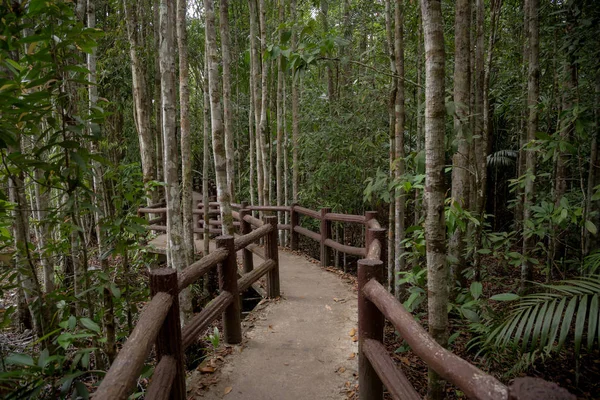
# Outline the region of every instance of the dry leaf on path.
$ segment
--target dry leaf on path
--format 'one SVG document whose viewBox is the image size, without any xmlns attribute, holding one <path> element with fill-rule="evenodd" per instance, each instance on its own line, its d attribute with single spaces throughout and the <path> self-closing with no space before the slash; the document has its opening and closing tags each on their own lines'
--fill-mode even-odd
<svg viewBox="0 0 600 400">
<path fill-rule="evenodd" d="M 330 311 L 333 309 L 328 305 L 325 305 L 325 308 Z"/>
<path fill-rule="evenodd" d="M 226 387 L 224 390 L 223 394 L 224 392 L 224 396 L 225 395 L 229 394 L 232 390 L 234 388 L 230 387 Z"/>
<path fill-rule="evenodd" d="M 201 373 L 213 373 L 215 372 L 215 368 L 210 366 L 206 366 L 199 369 Z"/>
<path fill-rule="evenodd" d="M 354 335 L 355 337 L 356 331 L 356 330 L 357 329 L 353 328 L 349 331 L 349 336 L 353 337 Z"/>
<path fill-rule="evenodd" d="M 349 357 L 347 358 L 350 360 L 355 358 L 356 354 L 357 353 L 351 353 Z"/>
</svg>

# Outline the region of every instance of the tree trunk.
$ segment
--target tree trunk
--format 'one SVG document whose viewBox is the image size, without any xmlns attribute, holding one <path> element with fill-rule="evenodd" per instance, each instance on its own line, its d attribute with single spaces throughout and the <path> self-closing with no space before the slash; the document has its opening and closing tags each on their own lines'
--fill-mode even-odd
<svg viewBox="0 0 600 400">
<path fill-rule="evenodd" d="M 128 0 L 123 0 L 129 44 L 131 63 L 133 95 L 134 105 L 134 117 L 136 128 L 138 133 L 143 176 L 144 184 L 156 179 L 156 168 L 154 154 L 154 142 L 151 129 L 149 103 L 147 96 L 147 81 L 146 72 L 144 68 L 144 61 L 140 55 L 139 32 L 137 17 L 138 13 L 137 8 L 141 6 Z M 149 204 L 156 202 L 157 198 L 157 191 L 148 189 L 147 194 Z"/>
<path fill-rule="evenodd" d="M 215 14 L 212 0 L 204 0 L 206 16 L 206 56 L 208 60 L 208 83 L 211 111 L 211 124 L 214 162 L 217 187 L 217 195 L 220 206 L 222 225 L 222 231 L 223 235 L 233 235 L 233 219 L 231 209 L 231 199 L 227 182 L 227 165 L 224 139 L 223 120 L 223 116 L 220 101 L 219 79 L 215 19 Z"/>
<path fill-rule="evenodd" d="M 182 176 L 182 193 L 181 197 L 182 207 L 183 236 L 186 264 L 189 265 L 194 262 L 195 246 L 194 238 L 193 197 L 193 182 L 191 141 L 190 110 L 189 77 L 188 50 L 186 24 L 187 0 L 177 0 L 177 40 L 179 55 L 179 87 L 180 109 L 180 130 L 181 152 Z"/>
<path fill-rule="evenodd" d="M 396 157 L 395 144 L 395 139 L 396 119 L 395 107 L 397 95 L 398 79 L 394 77 L 391 82 L 388 104 L 389 126 L 389 162 L 390 180 L 393 180 L 395 176 L 395 161 Z M 387 269 L 388 292 L 394 293 L 396 276 L 394 272 L 395 259 L 397 255 L 395 253 L 395 221 L 396 213 L 395 211 L 396 201 L 390 201 L 389 208 L 388 236 Z M 396 68 L 394 47 L 395 43 L 393 35 L 394 30 L 393 28 L 391 14 L 391 0 L 385 0 L 385 19 L 386 29 L 387 49 L 390 65 L 390 71 L 392 75 L 396 75 Z"/>
<path fill-rule="evenodd" d="M 299 104 L 298 81 L 299 77 L 296 71 L 292 71 L 292 141 L 292 203 L 297 203 L 298 199 L 299 181 L 298 183 L 299 175 L 298 171 L 299 167 L 298 151 L 299 141 Z M 296 12 L 296 0 L 291 0 L 290 6 L 291 20 L 295 22 L 297 17 Z M 294 24 L 292 31 L 292 50 L 296 52 L 297 46 L 297 29 Z"/>
<path fill-rule="evenodd" d="M 209 230 L 210 228 L 209 223 L 210 219 L 209 210 L 209 179 L 210 157 L 210 134 L 211 130 L 210 119 L 210 105 L 208 73 L 208 61 L 207 52 L 205 51 L 203 86 L 203 181 L 202 185 L 203 221 L 203 255 L 207 256 L 209 253 L 210 234 Z"/>
<path fill-rule="evenodd" d="M 277 121 L 276 132 L 277 136 L 276 151 L 276 187 L 277 205 L 284 205 L 283 192 L 284 187 L 283 174 L 283 135 L 284 115 L 283 111 L 284 81 L 284 67 L 283 58 L 280 54 L 278 61 L 277 84 L 276 106 L 277 112 Z M 280 1 L 279 6 L 279 23 L 284 24 L 284 6 Z M 280 243 L 283 243 L 284 233 L 282 229 L 279 233 L 279 237 Z M 282 213 L 278 211 L 278 223 L 282 225 Z M 283 42 L 283 35 L 284 31 L 280 29 L 279 39 L 280 43 Z"/>
<path fill-rule="evenodd" d="M 250 23 L 250 36 L 251 80 L 251 87 L 254 104 L 254 114 L 256 145 L 256 161 L 257 183 L 258 204 L 263 206 L 265 201 L 264 182 L 267 177 L 265 171 L 266 170 L 263 158 L 264 150 L 262 142 L 263 137 L 260 124 L 262 104 L 261 77 L 260 55 L 257 40 L 257 36 L 259 33 L 257 18 L 257 7 L 256 0 L 248 0 L 249 5 Z"/>
<path fill-rule="evenodd" d="M 456 137 L 457 151 L 453 157 L 452 166 L 452 204 L 465 210 L 469 210 L 469 184 L 470 180 L 469 171 L 470 147 L 468 137 L 470 126 L 469 122 L 470 114 L 470 42 L 471 0 L 458 0 L 456 4 L 455 33 L 454 97 L 455 110 L 454 119 L 454 129 Z M 466 282 L 463 273 L 466 266 L 465 255 L 465 231 L 456 226 L 449 244 L 449 253 L 454 264 L 452 270 L 452 288 L 457 280 L 461 287 L 466 287 Z"/>
<path fill-rule="evenodd" d="M 527 141 L 531 142 L 535 140 L 538 122 L 538 114 L 537 105 L 539 98 L 539 78 L 540 74 L 539 57 L 539 0 L 527 0 L 526 7 L 529 7 L 528 13 L 529 17 L 529 52 L 528 85 L 527 107 L 528 111 L 527 128 Z M 531 218 L 531 209 L 534 199 L 534 179 L 536 167 L 536 159 L 534 150 L 526 150 L 526 178 L 525 182 L 524 195 L 523 232 L 523 256 L 526 257 L 532 257 L 535 243 L 533 233 L 528 227 L 528 223 Z M 532 263 L 526 258 L 523 261 L 521 269 L 521 283 L 520 292 L 525 292 L 532 278 Z"/>
<path fill-rule="evenodd" d="M 445 190 L 444 185 L 444 122 L 445 118 L 444 87 L 445 57 L 442 16 L 440 0 L 421 0 L 421 9 L 423 21 L 426 58 L 426 90 L 425 126 L 426 182 L 425 197 L 427 212 L 425 224 L 426 253 L 428 276 L 428 313 L 429 331 L 433 338 L 444 347 L 447 343 L 448 319 L 448 271 L 446 263 L 446 235 L 444 205 Z M 428 384 L 428 399 L 441 399 L 444 393 L 442 380 L 430 368 Z"/>
<path fill-rule="evenodd" d="M 259 135 L 262 146 L 261 145 L 263 176 L 264 205 L 270 205 L 270 178 L 271 174 L 269 172 L 270 158 L 267 157 L 267 142 L 271 142 L 268 138 L 267 114 L 268 100 L 268 61 L 266 56 L 264 56 L 267 50 L 266 15 L 264 0 L 259 0 L 259 16 L 261 51 L 262 58 L 261 75 L 261 87 L 262 91 L 261 100 Z"/>
<path fill-rule="evenodd" d="M 163 150 L 162 145 L 164 140 L 162 133 L 162 112 L 161 89 L 161 79 L 159 54 L 160 42 L 160 27 L 159 4 L 160 0 L 153 0 L 153 20 L 154 42 L 154 60 L 155 64 L 154 71 L 154 107 L 155 125 L 154 140 L 156 144 L 156 148 L 155 152 L 156 156 L 156 179 L 161 182 L 164 182 L 164 173 L 163 169 L 164 165 L 163 156 Z M 156 195 L 157 199 L 160 199 L 160 195 Z"/>
<path fill-rule="evenodd" d="M 405 143 L 404 139 L 405 121 L 405 101 L 404 78 L 404 49 L 403 26 L 403 0 L 396 0 L 395 19 L 395 56 L 396 72 L 399 77 L 398 79 L 395 103 L 395 161 L 396 165 L 395 176 L 395 181 L 400 182 L 405 172 Z M 394 246 L 395 262 L 394 267 L 395 277 L 398 277 L 401 272 L 405 270 L 404 246 L 403 241 L 405 237 L 405 193 L 403 188 L 397 187 L 395 194 L 395 242 Z M 399 279 L 395 279 L 394 291 L 397 299 L 403 299 L 405 296 L 405 289 L 399 283 Z"/>
<path fill-rule="evenodd" d="M 328 61 L 327 66 L 327 86 L 328 100 L 330 103 L 335 100 L 335 89 L 333 72 L 332 67 L 332 63 Z M 320 13 L 322 21 L 323 29 L 326 35 L 330 34 L 329 33 L 328 9 L 329 10 L 328 0 L 320 0 Z"/>
<path fill-rule="evenodd" d="M 227 183 L 232 201 L 235 197 L 235 158 L 234 143 L 233 120 L 233 111 L 231 103 L 231 75 L 230 71 L 231 57 L 230 53 L 229 16 L 229 8 L 228 4 L 229 0 L 221 0 L 220 7 L 220 22 L 221 48 L 223 75 L 223 98 L 224 132 L 227 175 Z"/>
<path fill-rule="evenodd" d="M 175 74 L 175 26 L 176 18 L 175 5 L 172 1 L 160 0 L 160 55 L 162 114 L 162 130 L 164 138 L 163 148 L 164 152 L 164 169 L 166 189 L 167 215 L 167 262 L 170 267 L 180 271 L 186 267 L 186 245 L 183 235 L 183 226 L 181 210 L 180 187 L 178 172 L 178 156 L 176 122 L 176 97 Z M 182 324 L 186 322 L 192 312 L 189 288 L 180 292 L 180 311 Z"/>
</svg>

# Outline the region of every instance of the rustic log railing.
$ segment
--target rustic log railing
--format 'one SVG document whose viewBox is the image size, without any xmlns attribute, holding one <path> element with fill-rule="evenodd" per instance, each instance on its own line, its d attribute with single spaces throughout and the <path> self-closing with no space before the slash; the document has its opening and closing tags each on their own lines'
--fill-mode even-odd
<svg viewBox="0 0 600 400">
<path fill-rule="evenodd" d="M 179 273 L 172 269 L 156 269 L 150 271 L 150 286 L 152 298 L 143 310 L 133 331 L 114 361 L 93 397 L 97 400 L 112 400 L 127 399 L 134 389 L 141 371 L 154 343 L 156 352 L 157 365 L 144 398 L 159 400 L 163 399 L 182 400 L 186 398 L 184 359 L 184 350 L 195 342 L 211 323 L 222 315 L 225 342 L 232 344 L 240 343 L 242 339 L 241 322 L 240 293 L 266 274 L 268 297 L 274 298 L 280 296 L 277 232 L 277 217 L 267 216 L 262 221 L 247 217 L 246 234 L 236 238 L 232 236 L 220 236 L 216 238 L 217 250 L 189 266 Z M 214 266 L 218 269 L 220 294 L 199 313 L 195 314 L 181 329 L 178 293 L 209 272 Z M 246 249 L 259 239 L 265 240 L 264 263 L 238 278 L 236 250 Z M 143 208 L 140 212 L 159 213 L 160 208 Z"/>
<path fill-rule="evenodd" d="M 381 284 L 387 258 L 386 232 L 376 219 L 377 212 L 367 211 L 364 216 L 333 213 L 327 208 L 316 211 L 294 204 L 290 206 L 251 206 L 233 203 L 233 214 L 242 236 L 226 246 L 223 241 L 232 239 L 218 239 L 219 249 L 191 266 L 179 276 L 179 290 L 195 280 L 215 265 L 229 257 L 235 251 L 243 249 L 243 275 L 236 283 L 236 288 L 224 285 L 222 293 L 188 324 L 192 326 L 183 330 L 183 348 L 187 347 L 202 330 L 235 300 L 231 291 L 243 291 L 261 276 L 268 273 L 268 292 L 271 297 L 279 295 L 279 284 L 277 246 L 277 230 L 290 230 L 290 250 L 299 250 L 299 234 L 320 243 L 320 261 L 322 266 L 328 266 L 331 259 L 331 249 L 362 257 L 358 262 L 359 400 L 382 399 L 385 387 L 394 399 L 421 399 L 420 395 L 392 359 L 384 345 L 384 325 L 386 318 L 410 346 L 413 352 L 438 374 L 459 388 L 470 398 L 480 400 L 500 399 L 505 400 L 576 399 L 569 392 L 555 384 L 535 378 L 518 378 L 508 387 L 438 344 L 400 303 Z M 157 329 L 147 331 L 149 337 L 137 338 L 139 325 L 149 325 L 144 316 L 151 314 L 164 319 L 173 300 L 160 291 L 147 307 L 130 338 L 139 342 L 134 351 L 128 341 L 121 352 L 129 352 L 132 359 L 144 359 L 142 348 L 148 350 Z M 331 237 L 331 221 L 363 224 L 365 228 L 365 247 L 355 247 L 334 241 Z M 177 374 L 165 370 L 174 366 L 177 359 L 173 352 L 163 351 L 150 387 L 166 387 L 166 382 L 177 382 Z M 266 217 L 264 222 L 252 216 L 251 211 L 290 213 L 290 225 L 277 225 L 276 216 Z M 299 225 L 301 215 L 321 221 L 318 233 Z M 254 268 L 252 253 L 266 260 L 260 267 Z M 162 208 L 143 208 L 139 213 L 156 214 L 162 212 Z M 219 215 L 218 203 L 210 202 L 210 215 Z M 253 242 L 265 236 L 264 252 Z M 209 226 L 221 226 L 221 220 L 210 220 Z M 164 231 L 166 227 L 150 225 L 149 229 Z M 114 364 L 121 371 L 119 356 Z M 199 221 L 198 231 L 204 222 Z M 109 371 L 105 381 L 111 376 Z M 139 370 L 131 375 L 137 376 Z"/>
</svg>

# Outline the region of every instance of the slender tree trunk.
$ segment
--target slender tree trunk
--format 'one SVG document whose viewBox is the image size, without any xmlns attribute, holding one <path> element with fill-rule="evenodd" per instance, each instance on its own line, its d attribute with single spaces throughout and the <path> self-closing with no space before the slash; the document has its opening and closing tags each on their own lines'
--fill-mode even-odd
<svg viewBox="0 0 600 400">
<path fill-rule="evenodd" d="M 396 119 L 395 107 L 397 95 L 398 83 L 398 78 L 392 78 L 388 102 L 389 128 L 389 168 L 391 180 L 395 178 L 395 173 L 396 163 L 395 165 L 396 153 L 395 148 L 396 144 L 395 137 Z M 397 256 L 395 252 L 395 235 L 394 233 L 396 228 L 395 221 L 396 214 L 395 210 L 396 202 L 391 200 L 389 206 L 388 239 L 388 252 L 387 269 L 388 291 L 394 293 L 396 276 L 394 273 L 395 260 Z M 385 6 L 386 40 L 390 66 L 390 71 L 392 75 L 396 74 L 395 52 L 394 51 L 395 42 L 393 36 L 394 29 L 392 24 L 391 9 L 391 0 L 385 0 Z"/>
<path fill-rule="evenodd" d="M 334 76 L 331 62 L 327 64 L 327 89 L 329 103 L 335 100 L 335 93 Z M 328 15 L 329 7 L 328 0 L 320 0 L 320 13 L 325 34 L 328 35 L 329 33 L 329 26 Z"/>
<path fill-rule="evenodd" d="M 210 157 L 210 134 L 211 130 L 210 111 L 210 103 L 208 73 L 208 58 L 206 50 L 205 52 L 204 72 L 203 81 L 203 166 L 202 200 L 203 206 L 203 253 L 206 257 L 209 253 L 210 234 L 209 230 L 210 228 L 209 223 L 210 219 L 209 210 L 209 179 Z"/>
<path fill-rule="evenodd" d="M 227 174 L 227 183 L 232 201 L 235 197 L 235 154 L 234 147 L 233 116 L 233 111 L 231 103 L 231 77 L 230 66 L 231 62 L 230 47 L 229 8 L 228 4 L 229 0 L 221 0 L 220 7 L 220 22 L 221 48 L 223 75 L 223 97 L 224 131 Z"/>
<path fill-rule="evenodd" d="M 453 207 L 459 207 L 465 210 L 469 210 L 469 187 L 470 177 L 469 173 L 470 145 L 468 140 L 470 127 L 469 121 L 470 117 L 470 36 L 471 8 L 471 0 L 457 0 L 456 5 L 455 30 L 455 56 L 454 79 L 454 101 L 455 107 L 454 124 L 457 146 L 457 151 L 453 157 L 452 182 L 452 199 Z M 462 288 L 466 286 L 466 280 L 463 274 L 466 262 L 464 253 L 465 249 L 465 231 L 457 227 L 453 233 L 449 244 L 451 256 L 454 264 L 452 270 L 452 288 L 457 280 Z"/>
<path fill-rule="evenodd" d="M 267 49 L 266 16 L 266 10 L 264 0 L 259 0 L 259 19 L 262 62 L 261 71 L 261 87 L 262 91 L 261 102 L 259 134 L 262 145 L 261 148 L 262 157 L 263 178 L 264 205 L 270 205 L 270 179 L 271 175 L 269 172 L 270 158 L 267 157 L 267 141 L 270 145 L 271 140 L 268 140 L 268 123 L 267 118 L 268 96 L 268 72 L 269 66 L 267 58 L 264 55 Z"/>
<path fill-rule="evenodd" d="M 276 187 L 277 205 L 279 206 L 284 204 L 283 193 L 284 186 L 283 175 L 283 146 L 284 114 L 283 110 L 284 82 L 284 68 L 283 57 L 280 55 L 277 61 L 278 62 L 277 77 L 277 88 L 276 101 L 277 121 L 276 132 L 277 136 L 276 151 Z M 284 5 L 280 1 L 279 6 L 279 23 L 284 24 Z M 284 236 L 284 232 L 282 229 L 279 233 L 279 237 L 280 243 L 283 243 Z M 283 223 L 282 218 L 282 213 L 278 211 L 278 222 L 279 224 Z M 279 39 L 280 43 L 283 42 L 283 30 L 280 30 Z"/>
<path fill-rule="evenodd" d="M 154 71 L 154 107 L 155 125 L 154 140 L 156 144 L 156 148 L 155 152 L 156 156 L 156 179 L 161 182 L 164 182 L 164 173 L 163 169 L 164 165 L 163 156 L 163 152 L 162 117 L 161 83 L 160 62 L 159 56 L 160 40 L 160 25 L 159 6 L 160 0 L 153 0 L 153 20 L 154 42 L 154 60 L 155 64 Z M 161 198 L 157 195 L 157 199 Z"/>
<path fill-rule="evenodd" d="M 594 110 L 595 118 L 595 130 L 592 137 L 590 160 L 588 173 L 587 192 L 585 207 L 585 216 L 584 221 L 588 220 L 592 220 L 596 227 L 600 226 L 598 212 L 595 217 L 591 218 L 593 211 L 597 211 L 598 201 L 591 201 L 594 194 L 594 188 L 597 186 L 600 175 L 600 163 L 598 151 L 598 138 L 600 135 L 600 73 L 597 72 L 595 87 L 596 106 Z M 583 256 L 587 256 L 597 242 L 597 234 L 594 240 L 590 237 L 590 233 L 584 226 L 583 231 L 584 241 Z"/>
<path fill-rule="evenodd" d="M 540 74 L 539 57 L 539 0 L 527 0 L 527 4 L 529 17 L 529 54 L 527 110 L 528 108 L 527 131 L 527 138 L 528 142 L 534 141 L 537 129 L 538 121 L 538 116 L 537 105 L 539 98 L 539 78 Z M 527 150 L 526 155 L 526 177 L 524 190 L 523 237 L 523 254 L 525 257 L 532 257 L 535 243 L 533 233 L 528 227 L 528 223 L 531 218 L 531 209 L 534 199 L 534 178 L 536 170 L 536 159 L 534 150 Z M 526 258 L 523 261 L 521 269 L 521 292 L 525 292 L 532 278 L 532 263 Z"/>
<path fill-rule="evenodd" d="M 263 157 L 264 153 L 263 143 L 263 137 L 260 124 L 261 118 L 262 100 L 261 81 L 261 72 L 259 46 L 257 42 L 257 36 L 259 33 L 257 18 L 257 0 L 248 0 L 249 5 L 250 23 L 250 42 L 251 74 L 251 89 L 253 94 L 254 108 L 255 135 L 256 139 L 256 161 L 257 183 L 258 204 L 263 206 L 265 201 L 264 182 L 267 177 L 265 171 L 265 166 Z"/>
<path fill-rule="evenodd" d="M 137 9 L 140 5 L 132 2 L 131 0 L 123 0 L 130 50 L 134 107 L 134 117 L 136 128 L 138 133 L 143 176 L 144 184 L 156 179 L 156 168 L 154 156 L 154 142 L 151 129 L 149 103 L 147 97 L 147 83 L 146 72 L 144 68 L 144 62 L 140 55 L 141 50 L 139 42 L 139 31 L 138 26 L 141 21 L 137 21 L 138 14 Z M 147 193 L 149 205 L 157 200 L 157 191 L 148 189 Z"/>
<path fill-rule="evenodd" d="M 527 121 L 528 117 L 527 86 L 527 80 L 529 57 L 529 42 L 530 38 L 529 31 L 529 5 L 528 1 L 524 1 L 523 6 L 523 34 L 522 63 L 523 91 L 523 109 L 520 121 L 520 136 L 518 162 L 517 173 L 517 179 L 526 174 L 526 155 L 525 146 L 527 142 Z M 517 188 L 515 212 L 515 225 L 518 230 L 523 227 L 522 222 L 523 222 L 525 198 L 524 195 L 524 188 L 519 185 Z"/>
<path fill-rule="evenodd" d="M 179 54 L 179 96 L 181 157 L 182 171 L 181 196 L 182 208 L 183 236 L 186 264 L 189 265 L 194 262 L 195 244 L 194 240 L 193 195 L 192 159 L 191 144 L 190 108 L 189 79 L 188 48 L 187 39 L 186 20 L 187 0 L 177 0 L 177 42 Z"/>
<path fill-rule="evenodd" d="M 442 17 L 440 0 L 421 0 L 421 9 L 423 21 L 426 58 L 426 89 L 425 132 L 426 164 L 426 181 L 425 198 L 427 210 L 425 225 L 426 252 L 428 276 L 428 313 L 429 331 L 433 338 L 444 347 L 447 343 L 448 333 L 448 271 L 446 263 L 446 235 L 444 205 L 445 190 L 444 185 L 444 127 L 445 115 L 444 92 L 445 58 Z M 428 398 L 433 400 L 443 398 L 443 381 L 430 368 L 428 384 Z"/>
<path fill-rule="evenodd" d="M 255 144 L 256 142 L 254 128 L 255 127 L 254 120 L 254 97 L 253 93 L 254 81 L 252 74 L 250 74 L 250 97 L 248 115 L 248 122 L 249 144 L 249 162 L 250 166 L 249 171 L 249 180 L 250 202 L 251 205 L 255 205 L 255 177 L 256 171 Z"/>
<path fill-rule="evenodd" d="M 292 202 L 294 203 L 298 202 L 299 179 L 299 175 L 298 171 L 299 167 L 298 149 L 299 145 L 299 104 L 298 81 L 299 77 L 296 71 L 292 71 L 292 142 Z M 295 22 L 297 17 L 296 4 L 296 0 L 291 0 L 290 6 L 291 20 Z M 297 46 L 297 29 L 295 25 L 292 29 L 292 50 L 296 52 Z"/>
<path fill-rule="evenodd" d="M 54 264 L 50 260 L 46 254 L 47 246 L 48 242 L 51 241 L 50 224 L 47 220 L 47 210 L 49 207 L 49 196 L 50 188 L 44 187 L 40 183 L 43 179 L 43 171 L 36 168 L 34 172 L 34 195 L 35 205 L 37 209 L 35 213 L 38 227 L 37 242 L 37 246 L 43 270 L 44 278 L 44 292 L 47 293 L 54 291 L 55 287 Z"/>
<path fill-rule="evenodd" d="M 233 235 L 233 219 L 231 211 L 231 199 L 227 182 L 227 165 L 224 136 L 223 123 L 223 117 L 220 100 L 219 80 L 216 33 L 215 22 L 215 14 L 212 0 L 204 0 L 206 16 L 206 56 L 208 60 L 208 84 L 210 100 L 212 137 L 214 162 L 217 187 L 217 195 L 221 213 L 222 225 L 222 233 L 225 235 Z"/>
<path fill-rule="evenodd" d="M 399 77 L 398 79 L 395 106 L 395 159 L 396 164 L 395 177 L 396 181 L 400 182 L 405 172 L 405 145 L 404 141 L 405 119 L 404 65 L 403 10 L 403 0 L 396 0 L 395 19 L 395 56 L 396 72 Z M 395 242 L 394 246 L 395 262 L 394 270 L 396 278 L 405 269 L 404 246 L 403 241 L 405 237 L 405 193 L 403 188 L 397 188 L 395 194 Z M 395 279 L 395 294 L 396 298 L 401 299 L 405 297 L 405 290 L 399 283 L 399 279 Z"/>
<path fill-rule="evenodd" d="M 424 137 L 423 128 L 423 120 L 422 116 L 423 104 L 422 67 L 424 62 L 423 57 L 423 44 L 422 19 L 419 12 L 418 19 L 417 50 L 417 61 L 416 69 L 417 77 L 416 81 L 417 85 L 416 98 L 417 109 L 416 120 L 416 150 L 419 154 L 422 150 L 422 138 Z M 418 225 L 420 221 L 422 208 L 421 204 L 422 200 L 421 191 L 417 188 L 415 191 L 414 216 L 414 225 Z"/>
<path fill-rule="evenodd" d="M 182 271 L 186 266 L 186 259 L 187 245 L 184 241 L 179 179 L 178 174 L 178 156 L 176 124 L 176 96 L 175 73 L 175 36 L 176 14 L 175 3 L 167 0 L 160 0 L 160 58 L 163 137 L 164 135 L 164 169 L 166 188 L 167 216 L 167 262 L 170 267 Z M 180 300 L 181 320 L 182 324 L 186 322 L 192 311 L 190 294 L 189 289 L 180 292 Z"/>
</svg>

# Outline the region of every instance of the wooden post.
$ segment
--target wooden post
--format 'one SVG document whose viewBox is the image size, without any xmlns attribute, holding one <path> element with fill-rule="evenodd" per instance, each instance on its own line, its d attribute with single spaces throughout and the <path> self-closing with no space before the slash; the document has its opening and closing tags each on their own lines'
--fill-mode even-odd
<svg viewBox="0 0 600 400">
<path fill-rule="evenodd" d="M 242 202 L 241 207 L 239 211 L 240 219 L 240 231 L 241 235 L 249 234 L 252 230 L 251 224 L 244 220 L 245 215 L 251 215 L 251 211 L 247 209 L 248 203 L 246 202 Z M 244 247 L 243 252 L 243 269 L 244 273 L 252 272 L 253 268 L 253 256 L 251 251 Z"/>
<path fill-rule="evenodd" d="M 321 236 L 320 247 L 320 265 L 325 268 L 331 264 L 331 249 L 325 245 L 325 241 L 331 237 L 331 221 L 326 220 L 324 215 L 331 212 L 331 208 L 321 208 L 321 219 L 320 232 Z"/>
<path fill-rule="evenodd" d="M 382 276 L 382 260 L 362 259 L 358 261 L 358 323 L 359 345 L 359 400 L 378 400 L 383 399 L 383 384 L 376 372 L 362 350 L 365 339 L 371 339 L 383 342 L 384 316 L 375 305 L 366 298 L 362 292 L 362 288 L 372 279 L 380 280 Z"/>
<path fill-rule="evenodd" d="M 237 278 L 237 266 L 235 249 L 234 244 L 234 237 L 229 235 L 216 237 L 216 244 L 218 248 L 224 248 L 228 250 L 228 256 L 223 262 L 218 265 L 219 287 L 221 291 L 226 291 L 232 294 L 233 298 L 232 302 L 225 310 L 223 314 L 224 337 L 227 344 L 236 344 L 241 343 L 242 339 L 241 322 L 241 306 Z"/>
<path fill-rule="evenodd" d="M 160 292 L 165 292 L 173 296 L 173 303 L 157 336 L 156 345 L 157 359 L 159 362 L 162 357 L 167 356 L 173 357 L 176 363 L 176 372 L 171 388 L 170 399 L 175 400 L 186 400 L 185 371 L 183 361 L 183 355 L 179 305 L 178 292 L 178 275 L 176 270 L 168 268 L 156 269 L 150 271 L 150 283 L 151 295 L 153 296 Z"/>
<path fill-rule="evenodd" d="M 299 243 L 299 234 L 295 231 L 295 227 L 299 225 L 299 214 L 294 210 L 298 203 L 295 203 L 290 206 L 290 224 L 291 228 L 290 231 L 290 249 L 297 252 Z"/>
<path fill-rule="evenodd" d="M 274 228 L 265 237 L 265 243 L 264 247 L 265 251 L 265 258 L 275 261 L 275 265 L 267 274 L 267 293 L 269 298 L 275 298 L 280 296 L 279 266 L 278 255 L 278 247 L 277 216 L 265 216 L 263 220 L 265 224 L 269 224 Z"/>
</svg>

